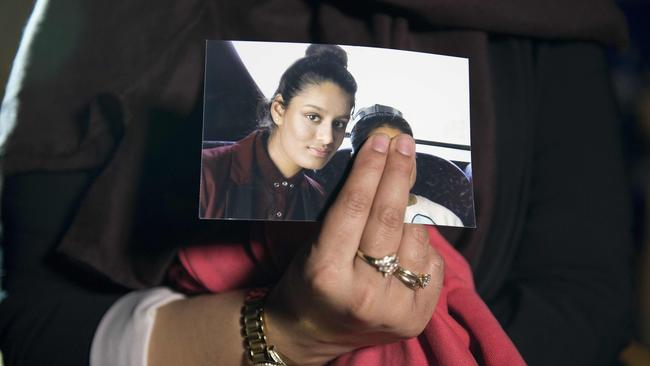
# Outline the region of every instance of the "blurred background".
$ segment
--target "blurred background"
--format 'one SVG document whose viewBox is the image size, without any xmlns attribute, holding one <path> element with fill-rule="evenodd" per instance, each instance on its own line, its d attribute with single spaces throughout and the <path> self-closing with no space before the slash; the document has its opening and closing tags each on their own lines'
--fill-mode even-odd
<svg viewBox="0 0 650 366">
<path fill-rule="evenodd" d="M 18 46 L 24 25 L 34 5 L 34 1 L 20 0 L 2 0 L 0 3 L 0 101 L 4 100 L 5 86 L 14 56 Z M 3 366 L 2 355 L 0 352 L 0 366 Z M 3 296 L 0 289 L 0 300 Z M 2 258 L 2 254 L 0 249 L 0 261 Z M 0 235 L 2 234 L 2 230 L 0 226 Z"/>
<path fill-rule="evenodd" d="M 636 310 L 637 320 L 635 324 L 636 330 L 636 342 L 623 353 L 622 358 L 623 363 L 629 365 L 650 365 L 650 216 L 648 212 L 650 193 L 650 17 L 650 0 L 621 0 L 617 2 L 622 9 L 628 21 L 630 40 L 628 47 L 623 51 L 610 50 L 608 54 L 612 72 L 612 85 L 618 101 L 621 118 L 621 129 L 624 140 L 624 152 L 626 159 L 628 179 L 632 194 L 635 213 L 635 219 L 633 228 L 636 247 L 636 265 L 637 271 L 635 280 L 637 289 Z"/>
<path fill-rule="evenodd" d="M 628 19 L 630 34 L 630 44 L 625 50 L 608 50 L 608 56 L 612 70 L 612 85 L 619 103 L 629 186 L 632 193 L 635 213 L 634 233 L 636 249 L 636 269 L 635 284 L 637 288 L 635 334 L 635 341 L 621 354 L 621 362 L 626 365 L 650 365 L 650 215 L 648 215 L 648 199 L 650 195 L 650 0 L 621 0 L 617 2 Z M 0 5 L 0 99 L 4 98 L 5 86 L 14 56 L 19 43 L 24 24 L 33 6 L 34 1 L 20 0 L 1 0 Z"/>
</svg>

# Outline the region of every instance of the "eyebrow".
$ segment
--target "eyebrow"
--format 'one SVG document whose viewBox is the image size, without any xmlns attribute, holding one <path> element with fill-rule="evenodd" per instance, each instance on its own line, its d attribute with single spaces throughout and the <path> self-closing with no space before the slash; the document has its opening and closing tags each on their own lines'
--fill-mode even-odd
<svg viewBox="0 0 650 366">
<path fill-rule="evenodd" d="M 323 108 L 320 107 L 315 105 L 309 104 L 307 104 L 303 106 L 315 108 L 316 109 L 320 111 L 323 111 Z"/>
<path fill-rule="evenodd" d="M 348 114 L 344 115 L 343 115 L 335 117 L 334 119 L 339 120 L 343 119 L 344 120 L 347 122 L 349 122 L 351 118 L 352 117 Z M 316 109 L 320 112 L 323 112 L 324 110 L 324 109 L 316 105 L 310 104 L 305 104 L 304 107 L 310 107 Z"/>
</svg>

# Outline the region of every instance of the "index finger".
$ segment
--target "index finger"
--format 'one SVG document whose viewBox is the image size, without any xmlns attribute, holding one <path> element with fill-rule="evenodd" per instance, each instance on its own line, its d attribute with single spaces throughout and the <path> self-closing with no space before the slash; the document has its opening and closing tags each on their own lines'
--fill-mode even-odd
<svg viewBox="0 0 650 366">
<path fill-rule="evenodd" d="M 371 135 L 356 155 L 352 168 L 343 186 L 336 199 L 326 214 L 320 237 L 313 249 L 317 251 L 320 256 L 335 256 L 337 261 L 353 261 L 373 203 L 377 188 L 382 176 L 390 143 L 390 138 L 383 134 Z"/>
</svg>

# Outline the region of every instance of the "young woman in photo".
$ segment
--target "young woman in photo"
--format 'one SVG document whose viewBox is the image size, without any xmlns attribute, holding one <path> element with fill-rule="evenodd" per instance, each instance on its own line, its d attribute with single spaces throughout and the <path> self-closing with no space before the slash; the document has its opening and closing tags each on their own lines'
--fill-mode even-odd
<svg viewBox="0 0 650 366">
<path fill-rule="evenodd" d="M 319 170 L 327 163 L 342 143 L 353 106 L 357 86 L 353 77 L 347 69 L 347 55 L 341 47 L 330 45 L 311 45 L 306 51 L 306 55 L 290 66 L 281 77 L 279 85 L 270 102 L 264 105 L 259 128 L 235 144 L 203 150 L 200 202 L 200 218 L 227 218 L 275 220 L 311 220 L 317 217 L 324 204 L 324 192 L 320 184 L 305 174 L 305 170 Z"/>
</svg>

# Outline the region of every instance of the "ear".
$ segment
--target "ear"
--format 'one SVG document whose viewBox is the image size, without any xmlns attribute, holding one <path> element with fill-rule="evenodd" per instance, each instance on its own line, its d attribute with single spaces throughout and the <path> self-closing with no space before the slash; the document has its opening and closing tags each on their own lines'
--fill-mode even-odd
<svg viewBox="0 0 650 366">
<path fill-rule="evenodd" d="M 284 102 L 282 95 L 276 95 L 271 103 L 271 116 L 274 123 L 279 126 L 283 124 L 283 118 L 286 110 Z"/>
</svg>

